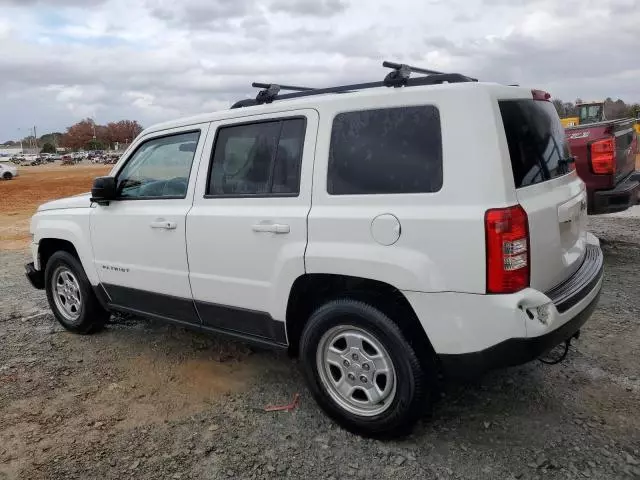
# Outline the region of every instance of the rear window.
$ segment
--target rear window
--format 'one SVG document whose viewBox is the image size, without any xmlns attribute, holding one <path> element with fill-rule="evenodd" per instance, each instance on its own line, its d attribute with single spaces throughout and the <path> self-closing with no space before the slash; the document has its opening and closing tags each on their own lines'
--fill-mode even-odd
<svg viewBox="0 0 640 480">
<path fill-rule="evenodd" d="M 442 186 L 442 148 L 439 110 L 433 106 L 416 106 L 347 112 L 338 114 L 333 121 L 328 167 L 327 191 L 333 195 L 360 194 L 388 194 L 437 192 Z"/>
<path fill-rule="evenodd" d="M 531 100 L 508 100 L 499 102 L 500 109 L 505 130 L 516 189 L 550 180 L 568 173 L 568 165 L 566 161 L 570 158 L 570 153 L 564 130 L 552 102 Z"/>
</svg>

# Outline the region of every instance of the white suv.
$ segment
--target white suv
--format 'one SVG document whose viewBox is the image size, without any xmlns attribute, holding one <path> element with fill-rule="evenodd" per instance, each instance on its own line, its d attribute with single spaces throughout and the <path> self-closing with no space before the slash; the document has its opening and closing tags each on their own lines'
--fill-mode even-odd
<svg viewBox="0 0 640 480">
<path fill-rule="evenodd" d="M 575 335 L 596 306 L 602 282 L 603 257 L 597 239 L 585 231 L 586 205 L 585 187 L 573 169 L 564 133 L 547 93 L 518 87 L 481 83 L 455 73 L 409 78 L 413 67 L 395 65 L 385 81 L 316 90 L 268 85 L 255 100 L 240 101 L 233 109 L 153 126 L 138 137 L 107 177 L 96 178 L 92 193 L 42 204 L 31 223 L 33 263 L 26 268 L 34 287 L 45 288 L 53 313 L 64 327 L 79 334 L 100 330 L 112 310 L 134 313 L 299 354 L 313 396 L 329 415 L 351 431 L 373 436 L 406 433 L 427 407 L 440 375 L 475 375 L 486 369 L 527 362 Z"/>
</svg>

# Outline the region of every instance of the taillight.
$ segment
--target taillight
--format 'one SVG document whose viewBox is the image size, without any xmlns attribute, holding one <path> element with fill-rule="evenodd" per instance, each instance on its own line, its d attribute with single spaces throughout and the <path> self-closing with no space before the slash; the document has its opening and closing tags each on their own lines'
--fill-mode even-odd
<svg viewBox="0 0 640 480">
<path fill-rule="evenodd" d="M 616 165 L 615 138 L 607 138 L 605 139 L 596 141 L 590 144 L 591 163 L 591 167 L 594 174 L 614 174 Z"/>
<path fill-rule="evenodd" d="M 488 210 L 485 215 L 486 251 L 487 293 L 497 294 L 514 293 L 529 286 L 529 239 L 527 214 L 519 204 L 511 207 Z"/>
</svg>

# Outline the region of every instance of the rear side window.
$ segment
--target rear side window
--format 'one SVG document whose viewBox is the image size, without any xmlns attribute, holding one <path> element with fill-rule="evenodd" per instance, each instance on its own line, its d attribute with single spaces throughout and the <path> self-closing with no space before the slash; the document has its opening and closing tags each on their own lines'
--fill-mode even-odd
<svg viewBox="0 0 640 480">
<path fill-rule="evenodd" d="M 507 100 L 498 102 L 505 130 L 511 162 L 514 180 L 516 188 L 524 187 L 550 180 L 568 173 L 568 165 L 566 161 L 570 158 L 570 153 L 564 130 L 552 102 L 532 100 Z"/>
<path fill-rule="evenodd" d="M 328 167 L 327 190 L 331 195 L 364 194 L 426 193 L 439 191 L 442 186 L 442 147 L 439 111 L 435 106 L 416 106 L 338 113 L 333 122 Z"/>
</svg>

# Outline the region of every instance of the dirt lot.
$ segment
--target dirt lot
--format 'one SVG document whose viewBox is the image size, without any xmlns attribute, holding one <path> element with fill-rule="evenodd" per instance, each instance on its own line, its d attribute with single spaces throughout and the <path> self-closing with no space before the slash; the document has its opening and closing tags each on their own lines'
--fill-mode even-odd
<svg viewBox="0 0 640 480">
<path fill-rule="evenodd" d="M 12 180 L 0 182 L 0 249 L 13 250 L 24 248 L 29 238 L 29 219 L 39 205 L 46 201 L 89 191 L 94 177 L 107 174 L 112 166 L 94 165 L 63 166 L 56 164 L 51 165 L 32 167 L 19 167 L 19 176 Z"/>
<path fill-rule="evenodd" d="M 613 479 L 640 478 L 640 216 L 640 207 L 624 216 L 591 218 L 591 228 L 603 241 L 606 265 L 605 282 L 600 304 L 565 363 L 551 367 L 536 363 L 490 374 L 471 384 L 447 385 L 432 415 L 426 415 L 407 440 L 380 442 L 358 438 L 336 427 L 321 413 L 308 394 L 295 361 L 283 356 L 165 325 L 117 316 L 104 332 L 91 336 L 76 336 L 63 331 L 49 314 L 44 294 L 29 287 L 22 273 L 28 254 L 15 246 L 24 241 L 24 228 L 9 238 L 11 221 L 35 207 L 38 189 L 52 195 L 86 191 L 98 170 L 71 170 L 73 182 L 33 173 L 39 184 L 11 182 L 12 194 L 28 198 L 32 205 L 9 217 L 4 189 L 0 223 L 12 249 L 0 249 L 0 479 L 152 479 L 286 478 L 555 479 Z M 288 403 L 297 391 L 302 403 L 292 412 L 264 412 L 265 405 Z M 37 187 L 57 183 L 58 187 Z"/>
</svg>

